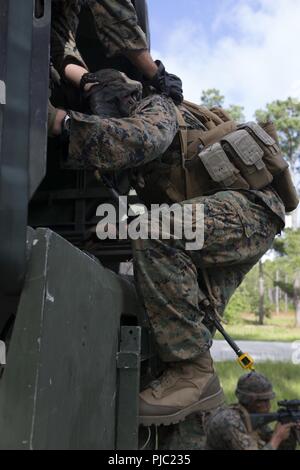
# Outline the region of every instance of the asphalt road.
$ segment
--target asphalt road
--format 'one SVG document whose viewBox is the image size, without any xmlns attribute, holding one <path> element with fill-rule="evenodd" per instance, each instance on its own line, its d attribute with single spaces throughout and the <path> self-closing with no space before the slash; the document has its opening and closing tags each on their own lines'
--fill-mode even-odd
<svg viewBox="0 0 300 470">
<path fill-rule="evenodd" d="M 290 362 L 300 365 L 300 338 L 299 341 L 292 343 L 270 342 L 241 341 L 237 341 L 239 347 L 245 352 L 247 352 L 254 358 L 255 362 L 264 362 L 268 361 L 281 362 Z M 215 341 L 211 350 L 213 359 L 218 362 L 236 360 L 236 356 L 232 349 L 228 345 L 225 341 Z"/>
</svg>

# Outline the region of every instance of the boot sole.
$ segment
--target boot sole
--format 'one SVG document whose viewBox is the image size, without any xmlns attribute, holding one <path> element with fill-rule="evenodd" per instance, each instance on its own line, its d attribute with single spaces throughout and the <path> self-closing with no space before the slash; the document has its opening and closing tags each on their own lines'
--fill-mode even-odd
<svg viewBox="0 0 300 470">
<path fill-rule="evenodd" d="M 149 426 L 154 425 L 158 426 L 162 425 L 167 426 L 178 423 L 185 420 L 187 416 L 193 413 L 203 411 L 210 411 L 220 406 L 224 403 L 225 399 L 223 389 L 220 389 L 217 393 L 201 400 L 188 407 L 181 410 L 171 415 L 157 416 L 139 416 L 139 424 L 143 426 Z"/>
</svg>

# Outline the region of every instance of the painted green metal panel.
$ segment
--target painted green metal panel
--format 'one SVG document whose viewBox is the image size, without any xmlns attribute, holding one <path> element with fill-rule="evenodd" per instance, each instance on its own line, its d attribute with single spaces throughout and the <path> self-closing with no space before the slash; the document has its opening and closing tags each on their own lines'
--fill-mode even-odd
<svg viewBox="0 0 300 470">
<path fill-rule="evenodd" d="M 123 326 L 121 330 L 120 346 L 120 350 L 117 357 L 117 366 L 119 371 L 118 394 L 117 426 L 116 435 L 116 446 L 118 450 L 130 450 L 138 448 L 139 422 L 138 424 L 139 402 L 138 398 L 140 386 L 140 372 L 141 350 L 141 327 Z"/>
<path fill-rule="evenodd" d="M 49 230 L 39 229 L 33 238 L 31 257 L 11 342 L 6 369 L 0 383 L 0 395 L 1 449 L 114 449 L 116 444 L 117 357 L 121 316 L 123 312 L 136 312 L 139 308 L 135 291 L 132 285 L 113 273 L 103 268 L 99 262 L 92 259 Z"/>
</svg>

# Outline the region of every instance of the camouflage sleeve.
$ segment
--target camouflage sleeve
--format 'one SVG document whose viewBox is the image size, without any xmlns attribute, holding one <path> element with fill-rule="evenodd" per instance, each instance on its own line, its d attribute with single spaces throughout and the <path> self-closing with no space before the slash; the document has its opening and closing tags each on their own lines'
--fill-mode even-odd
<svg viewBox="0 0 300 470">
<path fill-rule="evenodd" d="M 214 450 L 259 450 L 258 444 L 248 431 L 240 415 L 237 411 L 230 409 L 224 409 L 212 417 L 207 426 L 207 444 L 209 449 Z M 272 448 L 268 445 L 261 450 L 271 450 Z"/>
<path fill-rule="evenodd" d="M 106 49 L 108 57 L 124 52 L 126 50 L 144 50 L 148 48 L 146 37 L 139 25 L 135 10 L 130 0 L 100 0 L 102 1 L 91 0 L 89 5 L 94 17 L 98 37 L 102 44 Z"/>
<path fill-rule="evenodd" d="M 86 67 L 86 66 L 76 46 L 75 39 L 79 21 L 78 17 L 81 9 L 79 0 L 66 0 L 64 1 L 58 1 L 52 2 L 51 38 L 51 56 L 54 66 L 59 73 L 63 76 L 64 69 L 67 63 L 74 63 Z"/>
<path fill-rule="evenodd" d="M 258 450 L 257 444 L 254 440 L 251 435 L 249 435 L 242 420 L 237 419 L 233 419 L 227 423 L 227 427 L 224 435 L 224 439 L 227 445 L 230 450 Z"/>
<path fill-rule="evenodd" d="M 78 113 L 72 112 L 68 168 L 98 169 L 102 171 L 113 171 L 136 167 L 149 162 L 161 156 L 171 144 L 178 130 L 175 106 L 170 99 L 159 95 L 155 95 L 141 101 L 136 108 L 131 117 L 122 119 L 102 119 L 96 116 L 89 116 Z"/>
<path fill-rule="evenodd" d="M 95 21 L 96 31 L 100 41 L 105 48 L 109 57 L 123 52 L 127 50 L 144 50 L 148 48 L 146 37 L 142 30 L 139 26 L 135 10 L 130 0 L 88 0 L 84 3 L 91 9 Z M 82 2 L 78 0 L 53 1 L 52 12 L 51 49 L 52 60 L 56 69 L 62 74 L 65 66 L 68 62 L 86 66 L 76 46 L 76 34 L 79 21 L 78 17 L 80 12 Z"/>
</svg>

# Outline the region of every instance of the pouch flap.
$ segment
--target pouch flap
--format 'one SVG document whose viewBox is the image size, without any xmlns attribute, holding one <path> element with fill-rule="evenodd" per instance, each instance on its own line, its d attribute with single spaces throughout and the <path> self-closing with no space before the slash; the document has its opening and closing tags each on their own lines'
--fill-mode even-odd
<svg viewBox="0 0 300 470">
<path fill-rule="evenodd" d="M 265 168 L 265 165 L 263 161 L 264 152 L 260 146 L 256 142 L 249 134 L 246 130 L 239 130 L 232 133 L 222 139 L 222 142 L 228 143 L 234 150 L 242 162 L 247 166 L 255 166 L 259 170 Z"/>
<path fill-rule="evenodd" d="M 199 154 L 199 157 L 212 180 L 219 183 L 223 183 L 227 186 L 231 186 L 235 182 L 236 178 L 237 171 L 228 158 L 225 152 L 219 143 L 216 143 Z"/>
<path fill-rule="evenodd" d="M 273 138 L 258 124 L 254 122 L 249 122 L 239 126 L 240 129 L 250 129 L 260 141 L 264 144 L 268 146 L 272 146 L 276 145 L 277 147 L 277 144 Z"/>
</svg>

